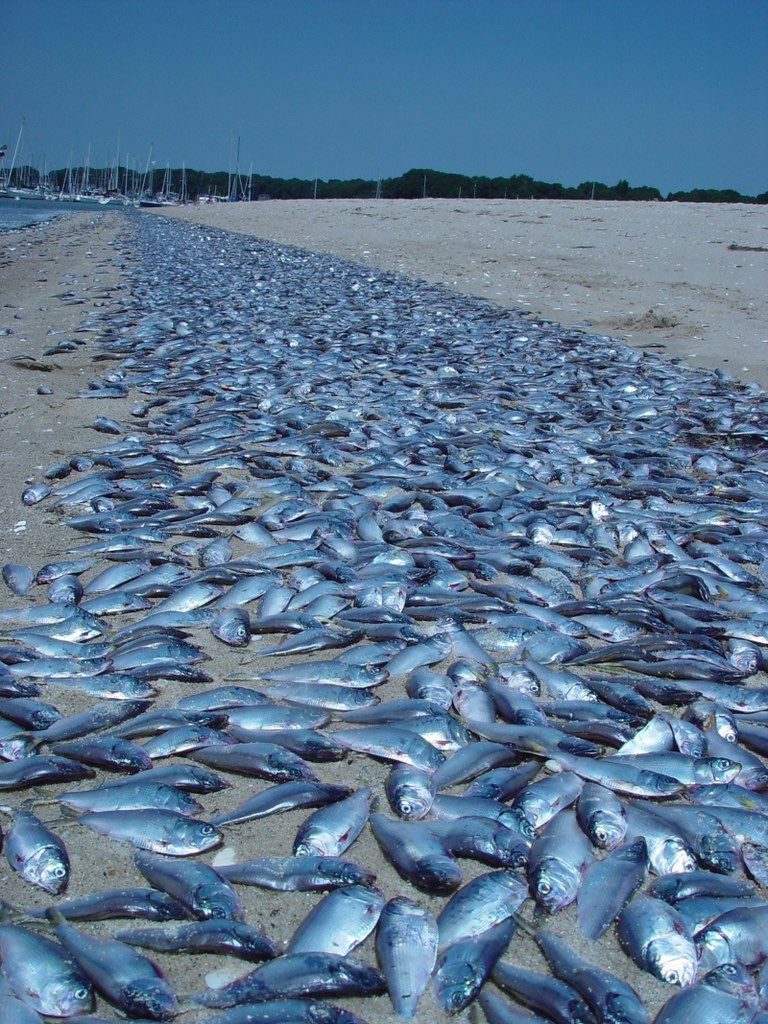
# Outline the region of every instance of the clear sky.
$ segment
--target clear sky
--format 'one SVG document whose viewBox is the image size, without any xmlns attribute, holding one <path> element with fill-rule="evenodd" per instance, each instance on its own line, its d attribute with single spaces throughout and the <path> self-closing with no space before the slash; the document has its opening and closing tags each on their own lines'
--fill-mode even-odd
<svg viewBox="0 0 768 1024">
<path fill-rule="evenodd" d="M 6 167 L 24 117 L 23 157 L 55 168 L 84 162 L 90 145 L 92 167 L 114 160 L 119 135 L 121 158 L 143 171 L 151 144 L 155 164 L 227 170 L 240 137 L 240 170 L 286 177 L 391 177 L 416 166 L 488 176 L 521 173 L 571 186 L 589 180 L 655 185 L 663 192 L 696 187 L 734 188 L 748 195 L 768 190 L 768 0 L 34 0 L 0 0 L 0 142 L 9 144 Z"/>
</svg>

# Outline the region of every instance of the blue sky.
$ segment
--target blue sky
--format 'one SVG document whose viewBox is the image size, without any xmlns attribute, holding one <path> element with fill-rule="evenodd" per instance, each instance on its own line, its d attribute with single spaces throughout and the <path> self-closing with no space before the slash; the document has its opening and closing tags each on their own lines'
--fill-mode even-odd
<svg viewBox="0 0 768 1024">
<path fill-rule="evenodd" d="M 119 133 L 121 155 L 143 171 L 151 144 L 156 164 L 227 170 L 239 135 L 241 170 L 288 177 L 390 177 L 416 166 L 489 176 L 522 173 L 569 185 L 593 179 L 655 185 L 664 192 L 695 187 L 734 188 L 747 194 L 768 190 L 768 0 L 288 0 L 0 0 L 0 141 L 12 148 L 24 117 L 24 157 L 53 167 L 84 162 L 90 144 L 92 166 L 114 158 Z"/>
</svg>

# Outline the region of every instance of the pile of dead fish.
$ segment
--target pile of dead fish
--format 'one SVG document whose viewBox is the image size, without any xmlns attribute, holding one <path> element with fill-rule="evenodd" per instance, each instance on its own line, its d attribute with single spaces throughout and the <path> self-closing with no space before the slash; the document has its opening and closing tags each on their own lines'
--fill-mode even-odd
<svg viewBox="0 0 768 1024">
<path fill-rule="evenodd" d="M 152 218 L 137 225 L 133 299 L 98 320 L 101 337 L 88 398 L 127 401 L 119 418 L 95 416 L 93 439 L 24 492 L 25 503 L 73 528 L 72 546 L 44 566 L 5 565 L 8 596 L 0 658 L 0 769 L 7 865 L 49 895 L 33 909 L 8 905 L 0 928 L 1 1018 L 13 1022 L 117 1010 L 130 1019 L 183 1019 L 222 1024 L 357 1021 L 367 1005 L 378 1020 L 463 1012 L 476 998 L 489 1022 L 644 1022 L 705 1024 L 768 1020 L 768 769 L 768 593 L 768 398 L 756 387 L 673 365 L 594 336 L 329 257 Z M 87 830 L 134 847 L 137 887 L 66 896 L 70 862 L 62 835 Z M 244 919 L 247 888 L 321 894 L 285 947 Z M 211 953 L 254 962 L 222 985 L 185 992 L 142 950 L 200 958 Z M 290 856 L 274 851 L 275 814 L 315 807 L 299 824 Z M 244 860 L 220 856 L 222 843 L 244 844 L 256 838 L 262 855 Z M 63 715 L 47 697 L 61 693 L 88 699 L 78 713 Z M 385 859 L 377 874 L 357 854 L 373 836 Z M 652 1013 L 626 979 L 655 994 Z M 601 966 L 614 942 L 613 973 Z"/>
</svg>

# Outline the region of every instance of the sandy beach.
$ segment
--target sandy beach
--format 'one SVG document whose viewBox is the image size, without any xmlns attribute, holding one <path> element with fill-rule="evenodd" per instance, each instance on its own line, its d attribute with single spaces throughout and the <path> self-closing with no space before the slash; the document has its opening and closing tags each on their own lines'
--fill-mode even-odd
<svg viewBox="0 0 768 1024">
<path fill-rule="evenodd" d="M 580 323 L 701 366 L 725 368 L 736 376 L 768 382 L 768 297 L 765 290 L 767 253 L 728 249 L 730 244 L 756 248 L 768 243 L 764 208 L 552 203 L 334 203 L 289 202 L 178 210 L 176 216 L 386 267 L 569 324 Z M 119 214 L 81 214 L 0 237 L 0 274 L 4 304 L 0 310 L 0 419 L 3 441 L 0 457 L 0 561 L 28 562 L 34 569 L 86 538 L 63 526 L 60 516 L 44 505 L 28 508 L 20 502 L 23 488 L 53 462 L 110 442 L 89 428 L 96 415 L 128 422 L 133 397 L 95 403 L 82 394 L 114 364 L 93 362 L 100 330 L 89 330 L 90 314 L 120 311 L 127 299 L 126 272 L 130 265 L 130 222 Z M 63 831 L 73 864 L 70 897 L 118 885 L 144 884 L 132 861 L 133 849 L 78 828 Z M 593 945 L 580 938 L 572 910 L 555 915 L 550 925 L 589 956 L 635 985 L 654 1013 L 672 990 L 637 969 L 618 947 L 612 930 Z M 317 899 L 313 894 L 280 894 L 238 886 L 248 921 L 284 943 Z M 238 825 L 226 836 L 227 858 L 289 854 L 296 828 L 309 812 L 297 811 L 271 818 L 267 829 Z M 151 954 L 167 973 L 181 996 L 199 989 L 206 973 L 221 970 L 228 979 L 243 973 L 248 965 L 223 958 Z M 219 684 L 227 675 L 259 672 L 258 650 L 223 649 L 203 630 L 194 639 L 214 657 L 205 667 Z M 385 766 L 352 758 L 342 763 L 318 766 L 323 780 L 371 786 L 384 807 Z M 367 830 L 351 850 L 350 858 L 373 869 L 386 898 L 407 890 Z M 40 907 L 51 903 L 45 894 L 23 883 L 3 862 L 0 866 L 0 892 L 11 904 Z M 232 790 L 203 797 L 204 816 L 234 805 L 265 783 L 234 776 Z M 373 1024 L 392 1024 L 397 1019 L 386 996 L 371 1000 L 337 1000 Z M 73 690 L 51 687 L 42 695 L 66 715 L 89 703 Z M 544 962 L 531 940 L 520 934 L 514 939 L 514 954 L 519 964 L 544 970 Z M 432 1024 L 442 1017 L 429 991 L 420 1004 L 415 1024 Z M 186 691 L 181 683 L 163 683 L 159 703 L 171 704 Z M 469 860 L 461 862 L 465 882 L 488 869 Z M 63 338 L 85 343 L 46 357 L 44 353 Z M 384 699 L 400 696 L 400 683 L 389 683 L 376 692 Z M 112 933 L 126 922 L 87 925 L 89 931 Z M 480 1021 L 480 1010 L 471 1007 L 453 1020 Z M 356 954 L 374 963 L 372 938 Z M 436 913 L 445 901 L 415 894 Z M 2 608 L 19 601 L 4 589 Z M 223 854 L 215 851 L 200 858 L 214 864 Z M 203 1011 L 186 1014 L 184 1021 L 202 1020 Z M 33 589 L 34 601 L 44 600 L 41 587 Z"/>
<path fill-rule="evenodd" d="M 768 210 L 765 206 L 715 204 L 587 202 L 540 200 L 319 200 L 273 201 L 186 207 L 162 213 L 340 256 L 435 283 L 567 325 L 581 324 L 691 365 L 724 370 L 739 379 L 768 383 Z"/>
</svg>

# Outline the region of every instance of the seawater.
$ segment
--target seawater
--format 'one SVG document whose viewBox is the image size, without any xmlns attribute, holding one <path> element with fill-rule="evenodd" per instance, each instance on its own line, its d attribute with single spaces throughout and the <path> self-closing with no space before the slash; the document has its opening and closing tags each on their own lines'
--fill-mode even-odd
<svg viewBox="0 0 768 1024">
<path fill-rule="evenodd" d="M 48 220 L 71 212 L 82 211 L 83 207 L 78 203 L 48 201 L 42 200 L 34 201 L 0 198 L 0 232 L 21 228 Z"/>
</svg>

